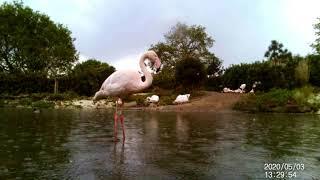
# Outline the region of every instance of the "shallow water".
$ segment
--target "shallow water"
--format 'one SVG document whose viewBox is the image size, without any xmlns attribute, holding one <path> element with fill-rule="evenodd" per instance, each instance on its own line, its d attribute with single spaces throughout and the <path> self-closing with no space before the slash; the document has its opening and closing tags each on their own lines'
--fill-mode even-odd
<svg viewBox="0 0 320 180">
<path fill-rule="evenodd" d="M 120 142 L 113 143 L 113 121 L 112 111 L 86 110 L 43 110 L 38 114 L 33 113 L 31 109 L 0 109 L 0 179 L 110 179 L 131 179 L 135 178 L 150 179 L 249 179 L 266 178 L 264 166 L 265 163 L 293 163 L 304 164 L 304 170 L 295 170 L 297 179 L 305 179 L 320 178 L 320 116 L 312 115 L 224 113 L 189 113 L 125 111 L 126 142 L 122 144 L 121 129 L 119 135 Z"/>
</svg>

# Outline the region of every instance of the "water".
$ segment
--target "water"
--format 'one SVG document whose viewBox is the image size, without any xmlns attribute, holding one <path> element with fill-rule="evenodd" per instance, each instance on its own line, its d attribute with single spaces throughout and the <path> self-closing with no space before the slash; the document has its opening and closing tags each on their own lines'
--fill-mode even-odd
<svg viewBox="0 0 320 180">
<path fill-rule="evenodd" d="M 297 179 L 320 179 L 320 116 L 310 115 L 223 113 L 184 113 L 162 112 L 125 111 L 125 124 L 127 136 L 125 143 L 121 143 L 121 129 L 119 135 L 120 142 L 113 143 L 113 128 L 112 111 L 86 110 L 42 110 L 40 114 L 33 113 L 31 109 L 0 109 L 0 179 L 125 179 L 260 179 L 265 179 L 264 163 L 295 163 L 304 164 L 304 170 L 295 170 Z"/>
</svg>

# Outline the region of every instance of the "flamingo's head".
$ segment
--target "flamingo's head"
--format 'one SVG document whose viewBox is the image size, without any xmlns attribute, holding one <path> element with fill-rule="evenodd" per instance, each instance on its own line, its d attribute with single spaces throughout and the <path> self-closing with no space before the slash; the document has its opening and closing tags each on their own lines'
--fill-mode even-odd
<svg viewBox="0 0 320 180">
<path fill-rule="evenodd" d="M 154 51 L 150 50 L 151 51 L 147 51 L 146 54 L 148 58 L 151 62 L 153 64 L 152 69 L 153 69 L 157 72 L 159 72 L 161 68 L 161 61 L 159 57 L 158 56 Z"/>
</svg>

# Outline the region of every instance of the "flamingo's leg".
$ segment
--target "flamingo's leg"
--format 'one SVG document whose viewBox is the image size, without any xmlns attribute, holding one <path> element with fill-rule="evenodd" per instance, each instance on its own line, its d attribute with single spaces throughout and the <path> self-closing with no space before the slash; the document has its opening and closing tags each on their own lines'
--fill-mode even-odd
<svg viewBox="0 0 320 180">
<path fill-rule="evenodd" d="M 122 103 L 120 107 L 120 121 L 122 129 L 123 137 L 123 142 L 125 139 L 125 135 L 124 120 L 124 115 L 122 113 L 122 108 L 124 104 L 124 103 L 120 98 L 120 100 Z"/>
<path fill-rule="evenodd" d="M 116 143 L 117 141 L 117 122 L 118 118 L 117 109 L 117 101 L 116 103 L 116 110 L 114 116 L 114 137 Z"/>
<path fill-rule="evenodd" d="M 121 113 L 120 120 L 122 128 L 123 136 L 123 141 L 125 138 L 125 134 L 124 121 L 124 115 L 122 114 Z"/>
</svg>

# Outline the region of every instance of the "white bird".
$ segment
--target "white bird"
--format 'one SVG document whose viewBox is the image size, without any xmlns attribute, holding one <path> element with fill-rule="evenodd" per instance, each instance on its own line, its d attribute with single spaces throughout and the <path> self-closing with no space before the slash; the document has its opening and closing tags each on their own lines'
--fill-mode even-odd
<svg viewBox="0 0 320 180">
<path fill-rule="evenodd" d="M 254 89 L 251 89 L 250 93 L 254 93 Z"/>
<path fill-rule="evenodd" d="M 150 103 L 158 103 L 159 101 L 159 96 L 155 95 L 150 96 L 152 97 L 147 97 L 147 101 Z"/>
<path fill-rule="evenodd" d="M 187 94 L 183 95 L 178 95 L 174 101 L 173 103 L 176 104 L 185 103 L 189 101 L 190 94 Z"/>
<path fill-rule="evenodd" d="M 230 88 L 225 87 L 224 89 L 223 87 L 223 92 L 226 93 L 227 93 L 231 92 Z"/>
<path fill-rule="evenodd" d="M 240 89 L 237 89 L 233 91 L 236 93 L 242 93 L 244 92 Z"/>
<path fill-rule="evenodd" d="M 245 89 L 246 85 L 247 84 L 241 84 L 240 89 L 243 90 Z"/>
</svg>

